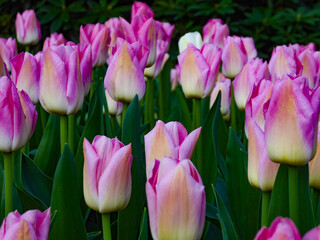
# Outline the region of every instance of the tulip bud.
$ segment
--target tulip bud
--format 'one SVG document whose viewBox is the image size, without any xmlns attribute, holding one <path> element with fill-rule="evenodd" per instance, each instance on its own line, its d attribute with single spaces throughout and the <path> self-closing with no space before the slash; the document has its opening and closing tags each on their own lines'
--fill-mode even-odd
<svg viewBox="0 0 320 240">
<path fill-rule="evenodd" d="M 179 52 L 180 54 L 188 47 L 189 43 L 193 44 L 196 48 L 201 49 L 202 47 L 202 38 L 200 33 L 198 32 L 190 32 L 188 33 L 187 33 L 180 38 L 178 42 Z"/>
<path fill-rule="evenodd" d="M 144 137 L 145 141 L 146 168 L 146 172 L 148 176 L 148 174 L 152 164 L 155 159 L 162 159 L 162 157 L 171 157 L 180 159 L 191 158 L 192 154 L 201 131 L 201 128 L 198 128 L 189 134 L 182 124 L 178 122 L 170 122 L 166 124 L 159 120 L 156 123 L 155 127 Z"/>
<path fill-rule="evenodd" d="M 6 67 L 8 71 L 11 71 L 10 64 L 10 60 L 17 55 L 17 49 L 16 40 L 11 38 L 6 39 L 4 38 L 0 38 L 0 56 L 6 65 Z"/>
<path fill-rule="evenodd" d="M 310 230 L 303 236 L 302 240 L 319 240 L 320 236 L 320 226 L 318 226 Z"/>
<path fill-rule="evenodd" d="M 67 41 L 64 37 L 62 33 L 59 34 L 55 32 L 56 33 L 51 33 L 50 37 L 47 37 L 44 42 L 43 47 L 43 52 L 49 47 L 55 45 L 57 46 L 63 44 L 64 46 L 67 42 Z"/>
<path fill-rule="evenodd" d="M 228 24 L 223 24 L 221 19 L 210 19 L 207 23 L 203 28 L 203 42 L 205 43 L 209 43 L 214 44 L 221 48 L 223 48 L 224 44 L 224 38 L 228 36 L 229 34 L 229 29 L 227 25 Z"/>
<path fill-rule="evenodd" d="M 68 115 L 76 113 L 81 108 L 84 97 L 84 88 L 80 70 L 80 60 L 78 47 L 66 46 L 61 45 L 59 46 L 52 46 L 47 49 L 44 54 L 41 63 L 41 70 L 39 88 L 39 99 L 42 106 L 45 110 L 53 114 Z"/>
<path fill-rule="evenodd" d="M 190 160 L 186 159 L 181 161 L 177 159 L 169 158 L 164 157 L 161 161 L 155 160 L 150 172 L 150 176 L 147 181 L 146 186 L 146 191 L 150 226 L 153 239 L 165 240 L 170 239 L 182 240 L 183 239 L 200 239 L 204 228 L 206 203 L 204 187 L 200 175 Z"/>
<path fill-rule="evenodd" d="M 31 101 L 28 95 L 24 92 L 19 92 L 14 84 L 8 77 L 5 76 L 0 78 L 0 91 L 1 93 L 0 104 L 2 107 L 2 114 L 0 120 L 0 152 L 11 152 L 22 148 L 25 144 L 31 137 L 34 131 L 38 115 L 35 106 Z"/>
<path fill-rule="evenodd" d="M 131 192 L 131 167 L 132 161 L 131 148 L 131 144 L 124 146 L 117 138 L 111 139 L 104 136 L 96 136 L 91 144 L 85 137 L 83 144 L 84 155 L 83 184 L 84 197 L 87 204 L 92 209 L 101 213 L 109 213 L 121 210 L 125 208 L 130 200 Z"/>
<path fill-rule="evenodd" d="M 15 24 L 17 36 L 17 39 L 19 43 L 26 45 L 32 44 L 33 45 L 37 44 L 41 38 L 41 33 L 40 24 L 36 17 L 34 10 L 25 10 L 22 14 L 18 13 L 17 14 Z"/>
<path fill-rule="evenodd" d="M 0 239 L 7 240 L 19 240 L 24 239 L 31 240 L 47 240 L 48 238 L 50 226 L 50 208 L 43 212 L 36 210 L 30 210 L 21 215 L 17 211 L 9 213 L 7 217 L 3 221 L 0 230 Z"/>
<path fill-rule="evenodd" d="M 154 14 L 151 8 L 145 3 L 136 1 L 136 2 L 133 3 L 131 10 L 131 23 L 133 19 L 136 15 L 141 15 L 147 18 L 153 18 Z"/>
<path fill-rule="evenodd" d="M 108 108 L 109 114 L 115 116 L 120 115 L 122 113 L 122 109 L 123 105 L 121 102 L 117 102 L 113 100 L 111 96 L 109 94 L 107 90 L 105 88 L 105 92 Z"/>
</svg>

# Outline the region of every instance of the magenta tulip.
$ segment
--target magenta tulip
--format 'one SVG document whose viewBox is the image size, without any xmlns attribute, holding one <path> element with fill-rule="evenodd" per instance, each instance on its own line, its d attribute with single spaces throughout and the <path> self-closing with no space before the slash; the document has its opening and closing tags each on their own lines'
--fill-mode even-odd
<svg viewBox="0 0 320 240">
<path fill-rule="evenodd" d="M 67 42 L 67 41 L 64 37 L 62 33 L 59 34 L 55 32 L 56 33 L 51 33 L 50 37 L 47 37 L 44 42 L 43 47 L 43 52 L 49 47 L 53 45 L 57 45 L 56 46 L 63 44 L 64 46 Z"/>
<path fill-rule="evenodd" d="M 180 161 L 177 159 L 164 157 L 161 161 L 155 160 L 151 169 L 149 177 L 146 184 L 146 191 L 150 226 L 153 239 L 160 240 L 168 240 L 173 239 L 177 240 L 188 239 L 200 239 L 204 228 L 206 203 L 204 187 L 199 173 L 190 160 L 186 159 Z"/>
<path fill-rule="evenodd" d="M 6 65 L 7 70 L 10 71 L 11 71 L 10 64 L 10 60 L 17 55 L 17 47 L 16 40 L 11 38 L 6 39 L 4 38 L 0 38 L 0 56 Z"/>
<path fill-rule="evenodd" d="M 192 154 L 201 131 L 201 127 L 196 129 L 188 135 L 187 131 L 181 123 L 177 122 L 169 122 L 165 124 L 161 120 L 157 121 L 155 126 L 149 133 L 144 136 L 145 142 L 146 168 L 146 172 L 148 176 L 152 164 L 155 159 L 161 160 L 163 156 L 164 157 L 171 157 L 180 159 L 191 158 Z"/>
<path fill-rule="evenodd" d="M 50 212 L 50 208 L 43 212 L 36 210 L 30 210 L 21 215 L 17 211 L 9 213 L 9 214 L 3 221 L 0 230 L 0 239 L 5 240 L 23 240 L 21 239 L 30 240 L 46 240 L 48 239 L 50 224 L 51 216 Z"/>
<path fill-rule="evenodd" d="M 314 228 L 309 231 L 303 236 L 302 240 L 319 240 L 320 238 L 320 226 L 318 226 Z"/>
<path fill-rule="evenodd" d="M 223 48 L 224 44 L 224 38 L 228 36 L 229 34 L 229 29 L 227 25 L 228 24 L 223 24 L 221 19 L 210 19 L 203 28 L 203 42 L 206 43 L 211 43 L 216 45 L 221 48 Z"/>
<path fill-rule="evenodd" d="M 145 3 L 136 1 L 136 2 L 133 3 L 131 10 L 131 23 L 136 15 L 141 15 L 148 19 L 149 18 L 153 18 L 154 14 L 150 7 Z"/>
<path fill-rule="evenodd" d="M 124 146 L 117 138 L 111 139 L 104 136 L 96 136 L 91 144 L 85 137 L 83 144 L 84 156 L 83 181 L 83 188 L 85 201 L 90 208 L 101 213 L 109 213 L 121 210 L 125 208 L 130 200 L 131 192 L 131 167 L 132 161 L 131 148 L 131 144 Z"/>
<path fill-rule="evenodd" d="M 18 91 L 16 87 L 12 81 L 7 77 L 5 76 L 0 78 L 0 104 L 1 108 L 0 121 L 0 152 L 11 152 L 22 148 L 25 144 L 31 137 L 34 131 L 38 115 L 35 107 L 27 94 L 23 90 L 22 92 Z"/>
<path fill-rule="evenodd" d="M 17 14 L 15 24 L 17 36 L 17 39 L 19 43 L 26 45 L 32 44 L 33 45 L 37 44 L 41 38 L 41 33 L 40 24 L 36 17 L 34 10 L 25 10 L 22 14 L 18 13 Z"/>
</svg>

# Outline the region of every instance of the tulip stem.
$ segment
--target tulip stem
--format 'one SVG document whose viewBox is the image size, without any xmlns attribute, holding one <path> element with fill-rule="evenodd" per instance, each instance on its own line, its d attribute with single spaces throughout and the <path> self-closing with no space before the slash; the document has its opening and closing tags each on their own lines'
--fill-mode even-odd
<svg viewBox="0 0 320 240">
<path fill-rule="evenodd" d="M 110 217 L 111 214 L 101 214 L 102 216 L 103 233 L 103 239 L 106 240 L 111 240 L 112 238 L 111 232 Z"/>
<path fill-rule="evenodd" d="M 72 114 L 68 116 L 68 143 L 72 154 L 74 155 L 75 153 L 75 145 L 74 141 L 75 129 L 75 116 L 76 115 Z"/>
<path fill-rule="evenodd" d="M 154 103 L 153 99 L 154 95 L 154 79 L 150 78 L 148 78 L 146 82 L 146 89 L 145 108 L 145 123 L 148 123 L 149 121 L 149 129 L 151 130 L 154 126 Z"/>
<path fill-rule="evenodd" d="M 237 107 L 235 102 L 234 93 L 233 84 L 231 84 L 231 126 L 235 132 L 237 132 L 236 125 L 237 127 L 236 120 L 236 109 Z"/>
<path fill-rule="evenodd" d="M 14 176 L 13 165 L 12 152 L 8 153 L 3 153 L 4 164 L 5 184 L 5 213 L 6 217 L 12 210 L 13 212 L 13 184 Z"/>
<path fill-rule="evenodd" d="M 30 52 L 30 45 L 25 45 L 25 52 L 31 53 Z"/>
<path fill-rule="evenodd" d="M 262 194 L 262 205 L 261 222 L 261 227 L 265 226 L 266 228 L 267 224 L 268 216 L 269 205 L 271 197 L 271 191 L 263 191 Z"/>
<path fill-rule="evenodd" d="M 193 99 L 193 130 L 201 126 L 201 99 Z M 195 154 L 195 163 L 200 174 L 200 175 L 203 174 L 203 169 L 202 146 L 202 137 L 200 136 L 197 142 Z"/>
<path fill-rule="evenodd" d="M 312 200 L 314 215 L 316 223 L 317 226 L 319 222 L 319 211 L 318 207 L 319 201 L 319 193 L 320 193 L 318 189 L 313 188 L 312 191 Z"/>
<path fill-rule="evenodd" d="M 122 115 L 121 120 L 122 124 L 121 127 L 123 127 L 125 116 L 128 106 L 128 103 L 123 102 Z"/>
<path fill-rule="evenodd" d="M 289 190 L 289 215 L 290 217 L 296 225 L 297 226 L 299 226 L 299 207 L 298 188 L 298 176 L 299 172 L 298 171 L 298 167 L 292 166 L 288 166 Z"/>
<path fill-rule="evenodd" d="M 61 115 L 60 118 L 60 137 L 61 155 L 62 155 L 64 147 L 65 144 L 68 143 L 68 136 L 67 138 L 68 132 L 68 117 L 63 115 Z"/>
</svg>

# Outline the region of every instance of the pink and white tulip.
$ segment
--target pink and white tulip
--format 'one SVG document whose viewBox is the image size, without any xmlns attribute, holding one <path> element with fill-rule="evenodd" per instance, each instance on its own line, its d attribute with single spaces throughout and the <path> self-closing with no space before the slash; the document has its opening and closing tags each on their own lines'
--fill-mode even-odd
<svg viewBox="0 0 320 240">
<path fill-rule="evenodd" d="M 186 159 L 180 161 L 177 159 L 164 157 L 161 161 L 156 160 L 152 166 L 146 185 L 146 191 L 150 226 L 153 239 L 159 240 L 176 239 L 200 239 L 204 228 L 206 203 L 204 187 L 199 173 L 190 160 Z"/>
<path fill-rule="evenodd" d="M 21 215 L 17 211 L 9 213 L 7 217 L 3 221 L 0 230 L 0 239 L 5 240 L 18 240 L 22 239 L 33 240 L 47 240 L 49 235 L 50 223 L 51 218 L 50 209 L 45 210 L 47 211 L 42 212 L 38 210 L 30 210 Z"/>
<path fill-rule="evenodd" d="M 132 22 L 135 16 L 140 15 L 144 16 L 146 19 L 155 17 L 154 16 L 154 13 L 150 7 L 145 3 L 137 1 L 135 1 L 132 6 L 131 11 L 131 22 Z"/>
<path fill-rule="evenodd" d="M 84 156 L 83 181 L 83 188 L 85 201 L 90 208 L 101 213 L 109 213 L 121 210 L 125 208 L 130 200 L 131 192 L 131 167 L 132 161 L 131 148 L 131 144 L 124 146 L 117 138 L 111 139 L 104 136 L 96 136 L 91 144 L 85 137 L 83 144 Z"/>
<path fill-rule="evenodd" d="M 22 44 L 27 45 L 31 44 L 34 45 L 38 43 L 41 38 L 41 33 L 40 24 L 36 17 L 34 10 L 25 10 L 22 14 L 18 13 L 17 14 L 15 23 L 17 38 L 18 42 Z"/>
<path fill-rule="evenodd" d="M 178 61 L 180 69 L 180 83 L 182 87 L 184 93 L 187 98 L 205 98 L 210 95 L 213 89 L 217 76 L 219 69 L 221 58 L 221 49 L 216 46 L 212 44 L 204 44 L 201 50 L 197 49 L 193 44 L 189 44 L 186 50 L 181 53 L 178 57 Z"/>
<path fill-rule="evenodd" d="M 105 90 L 105 94 L 107 102 L 108 107 L 108 111 L 110 115 L 115 116 L 117 116 L 121 114 L 122 112 L 123 104 L 121 102 L 117 102 L 114 100 L 113 99 L 110 95 L 106 89 Z"/>
<path fill-rule="evenodd" d="M 309 50 L 305 50 L 300 54 L 298 55 L 298 59 L 299 59 L 301 63 L 303 68 L 302 69 L 301 75 L 306 77 L 308 79 L 309 87 L 312 88 L 316 88 L 320 83 L 320 77 L 319 73 L 320 69 L 320 62 L 318 57 L 320 53 L 320 52 L 317 52 Z"/>
<path fill-rule="evenodd" d="M 319 175 L 320 167 L 320 133 L 319 122 L 318 122 L 317 145 L 317 149 L 316 154 L 312 160 L 308 163 L 309 167 L 309 186 L 312 188 L 319 189 L 320 191 L 320 173 Z"/>
<path fill-rule="evenodd" d="M 171 23 L 165 22 L 156 21 L 157 29 L 158 30 L 157 35 L 157 40 L 161 40 L 166 42 L 167 43 L 166 46 L 167 47 L 166 51 L 170 50 L 169 49 L 172 36 L 175 26 L 170 24 Z"/>
<path fill-rule="evenodd" d="M 6 65 L 7 70 L 10 71 L 11 71 L 10 64 L 10 60 L 17 55 L 17 47 L 16 40 L 11 38 L 6 39 L 4 38 L 0 38 L 0 56 Z"/>
<path fill-rule="evenodd" d="M 149 133 L 144 136 L 145 144 L 146 166 L 146 172 L 147 176 L 151 167 L 155 159 L 161 160 L 163 156 L 164 157 L 170 157 L 180 159 L 190 159 L 191 157 L 197 141 L 200 135 L 201 128 L 197 128 L 188 135 L 187 131 L 181 123 L 177 122 L 169 122 L 165 124 L 161 120 L 157 121 L 155 126 Z"/>
<path fill-rule="evenodd" d="M 47 37 L 44 42 L 43 47 L 43 52 L 49 47 L 53 45 L 57 45 L 56 46 L 63 44 L 64 46 L 67 42 L 67 41 L 64 37 L 62 33 L 59 34 L 55 32 L 56 33 L 51 33 L 50 37 Z"/>
<path fill-rule="evenodd" d="M 202 41 L 202 37 L 200 33 L 198 32 L 191 32 L 187 33 L 180 38 L 178 42 L 179 52 L 180 54 L 187 48 L 190 43 L 195 47 L 198 49 L 201 49 L 203 44 Z"/>
<path fill-rule="evenodd" d="M 303 236 L 302 240 L 319 240 L 320 238 L 320 226 L 318 226 L 310 230 Z"/>
<path fill-rule="evenodd" d="M 124 35 L 123 30 L 120 23 L 120 19 L 116 17 L 110 19 L 104 23 L 109 32 L 110 36 L 110 47 L 114 47 L 116 45 L 117 37 L 124 38 Z M 109 47 L 109 51 L 111 50 Z"/>
<path fill-rule="evenodd" d="M 229 29 L 226 23 L 224 25 L 221 19 L 210 19 L 203 28 L 203 42 L 205 43 L 209 43 L 214 44 L 221 48 L 223 48 L 224 44 L 224 38 L 228 36 L 229 34 Z"/>
<path fill-rule="evenodd" d="M 244 47 L 246 51 L 248 61 L 250 61 L 250 60 L 255 58 L 256 56 L 257 58 L 257 50 L 256 50 L 253 38 L 249 37 L 242 37 L 241 39 L 243 43 Z"/>
<path fill-rule="evenodd" d="M 176 65 L 175 68 L 171 69 L 170 72 L 170 79 L 171 87 L 171 91 L 175 91 L 176 87 L 177 87 L 179 82 L 180 82 L 180 69 L 179 65 Z"/>
<path fill-rule="evenodd" d="M 35 128 L 38 115 L 35 107 L 27 94 L 23 90 L 22 92 L 18 91 L 16 87 L 12 81 L 7 77 L 5 76 L 0 78 L 0 104 L 1 108 L 0 121 L 0 152 L 12 152 L 21 148 L 22 148 L 31 137 L 33 133 Z"/>
</svg>

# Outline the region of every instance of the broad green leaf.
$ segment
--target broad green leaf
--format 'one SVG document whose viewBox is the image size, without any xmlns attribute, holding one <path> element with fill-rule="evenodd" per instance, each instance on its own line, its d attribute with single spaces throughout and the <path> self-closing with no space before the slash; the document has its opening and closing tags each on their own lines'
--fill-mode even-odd
<svg viewBox="0 0 320 240">
<path fill-rule="evenodd" d="M 148 240 L 148 215 L 147 210 L 148 209 L 144 208 L 141 221 L 140 227 L 140 231 L 138 240 Z"/>
<path fill-rule="evenodd" d="M 219 220 L 218 215 L 218 211 L 217 207 L 214 206 L 214 205 L 207 203 L 206 204 L 206 219 L 208 220 L 216 225 Z"/>
<path fill-rule="evenodd" d="M 17 187 L 17 189 L 19 197 L 22 207 L 23 212 L 34 209 L 38 209 L 41 211 L 45 211 L 47 208 L 41 201 L 33 196 L 27 192 Z"/>
<path fill-rule="evenodd" d="M 72 154 L 68 146 L 66 144 L 63 153 L 59 161 L 54 178 L 52 194 L 51 207 L 51 212 L 57 211 L 56 218 L 49 235 L 49 240 L 55 240 L 57 239 L 62 240 L 79 239 L 77 240 L 87 239 L 87 236 L 84 222 L 82 217 L 79 199 L 78 196 L 78 188 L 77 183 L 76 168 Z"/>
</svg>

